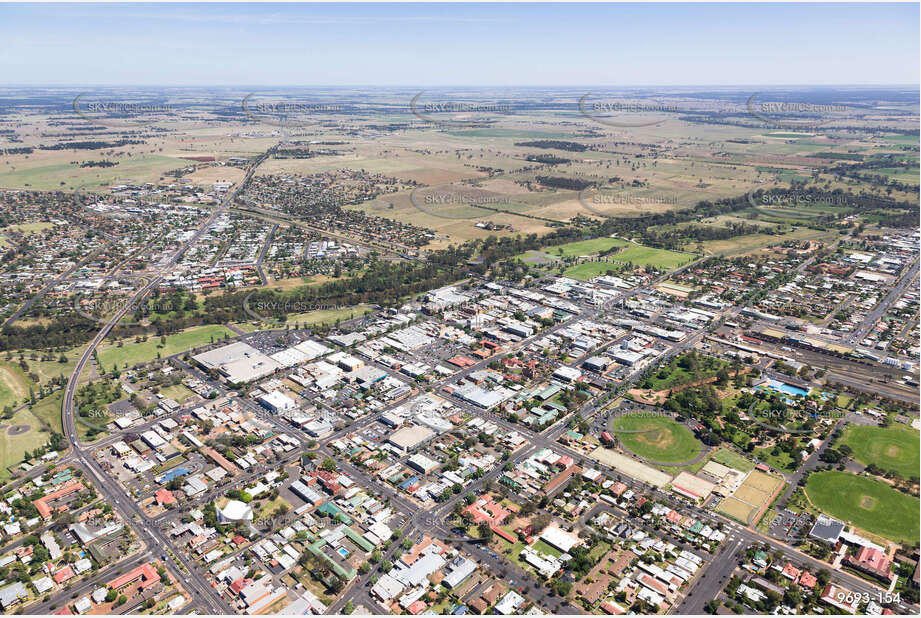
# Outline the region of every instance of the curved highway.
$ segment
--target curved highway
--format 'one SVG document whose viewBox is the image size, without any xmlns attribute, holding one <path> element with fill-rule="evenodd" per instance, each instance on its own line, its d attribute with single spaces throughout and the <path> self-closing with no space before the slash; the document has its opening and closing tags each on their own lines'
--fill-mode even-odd
<svg viewBox="0 0 921 618">
<path fill-rule="evenodd" d="M 270 149 L 252 162 L 245 176 L 236 187 L 198 228 L 193 235 L 182 244 L 155 277 L 133 295 L 131 299 L 104 325 L 81 355 L 68 381 L 64 394 L 62 406 L 63 428 L 74 458 L 91 473 L 99 490 L 119 513 L 126 525 L 132 526 L 149 550 L 153 552 L 165 552 L 170 545 L 164 534 L 155 525 L 142 525 L 148 519 L 131 497 L 126 494 L 116 481 L 109 477 L 92 456 L 92 449 L 80 445 L 76 427 L 75 410 L 75 396 L 81 374 L 95 351 L 121 319 L 141 301 L 151 291 L 157 287 L 186 251 L 204 235 L 217 218 L 227 210 L 251 178 L 257 167 L 275 150 L 277 146 Z M 192 604 L 209 614 L 234 613 L 204 576 L 171 560 L 162 560 L 165 566 L 182 586 L 192 597 Z"/>
</svg>

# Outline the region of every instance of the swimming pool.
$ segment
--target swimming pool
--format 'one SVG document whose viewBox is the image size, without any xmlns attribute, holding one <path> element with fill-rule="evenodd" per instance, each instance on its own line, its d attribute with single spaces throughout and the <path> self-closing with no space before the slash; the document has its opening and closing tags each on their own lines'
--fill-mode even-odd
<svg viewBox="0 0 921 618">
<path fill-rule="evenodd" d="M 351 554 L 344 548 L 339 547 L 336 551 L 344 558 L 347 558 Z"/>
<path fill-rule="evenodd" d="M 809 391 L 784 382 L 768 378 L 766 383 L 761 386 L 791 395 L 799 395 L 803 397 L 807 396 Z"/>
</svg>

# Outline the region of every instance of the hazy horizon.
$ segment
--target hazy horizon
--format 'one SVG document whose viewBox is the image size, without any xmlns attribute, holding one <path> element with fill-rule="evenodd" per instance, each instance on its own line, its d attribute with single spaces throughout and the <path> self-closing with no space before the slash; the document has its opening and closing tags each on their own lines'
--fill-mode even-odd
<svg viewBox="0 0 921 618">
<path fill-rule="evenodd" d="M 7 43 L 0 55 L 0 72 L 8 86 L 121 85 L 175 87 L 225 87 L 234 83 L 269 87 L 307 84 L 325 87 L 497 86 L 516 82 L 518 88 L 598 86 L 643 87 L 679 86 L 716 87 L 917 85 L 919 72 L 919 4 L 334 4 L 0 4 L 0 34 Z"/>
</svg>

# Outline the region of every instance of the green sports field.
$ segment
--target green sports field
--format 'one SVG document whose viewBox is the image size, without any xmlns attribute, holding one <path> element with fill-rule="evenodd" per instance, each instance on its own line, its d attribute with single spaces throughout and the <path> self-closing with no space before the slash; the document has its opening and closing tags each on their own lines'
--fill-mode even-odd
<svg viewBox="0 0 921 618">
<path fill-rule="evenodd" d="M 588 280 L 605 274 L 609 271 L 616 273 L 620 272 L 624 268 L 620 265 L 609 262 L 585 262 L 568 268 L 563 273 L 565 276 L 581 280 Z"/>
<path fill-rule="evenodd" d="M 593 255 L 611 248 L 621 246 L 625 246 L 629 244 L 627 241 L 614 238 L 602 237 L 545 248 L 543 251 L 553 256 L 570 257 Z"/>
<path fill-rule="evenodd" d="M 161 345 L 159 337 L 152 336 L 146 342 L 138 343 L 126 343 L 121 347 L 111 346 L 99 351 L 98 356 L 100 364 L 109 372 L 116 364 L 121 369 L 127 365 L 131 366 L 156 359 L 158 352 L 162 358 L 222 339 L 226 335 L 231 337 L 236 334 L 221 325 L 209 325 L 189 329 L 166 337 L 166 343 Z"/>
<path fill-rule="evenodd" d="M 898 491 L 879 481 L 839 471 L 814 472 L 809 476 L 805 490 L 810 501 L 823 512 L 872 533 L 893 541 L 913 543 L 917 541 L 919 534 L 919 500 Z"/>
<path fill-rule="evenodd" d="M 919 450 L 921 450 L 921 442 L 918 431 L 909 428 L 864 426 L 850 426 L 844 431 L 841 442 L 851 447 L 855 459 L 866 465 L 875 464 L 885 470 L 894 472 L 907 479 L 919 474 Z"/>
<path fill-rule="evenodd" d="M 669 417 L 641 414 L 629 414 L 615 418 L 611 425 L 612 431 L 624 447 L 637 455 L 654 461 L 670 463 L 681 463 L 695 458 L 702 451 L 702 446 L 690 430 Z"/>
<path fill-rule="evenodd" d="M 650 266 L 665 269 L 673 269 L 693 261 L 697 256 L 693 254 L 637 245 L 632 245 L 610 257 L 614 260 L 631 263 L 637 266 Z"/>
</svg>

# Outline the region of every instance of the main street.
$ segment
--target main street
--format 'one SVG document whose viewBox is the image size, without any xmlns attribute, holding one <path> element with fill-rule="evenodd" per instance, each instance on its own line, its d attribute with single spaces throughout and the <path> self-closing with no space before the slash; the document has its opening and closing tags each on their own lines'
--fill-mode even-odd
<svg viewBox="0 0 921 618">
<path fill-rule="evenodd" d="M 171 271 L 184 253 L 204 235 L 219 216 L 228 210 L 260 164 L 272 153 L 274 147 L 251 163 L 244 177 L 197 229 L 174 253 L 154 277 L 134 294 L 129 302 L 119 309 L 103 326 L 79 358 L 66 386 L 62 406 L 64 432 L 75 460 L 92 475 L 100 492 L 120 515 L 125 524 L 132 527 L 149 550 L 163 551 L 170 546 L 168 539 L 156 526 L 142 524 L 148 518 L 135 502 L 101 467 L 92 456 L 92 448 L 83 447 L 80 442 L 76 426 L 75 397 L 81 374 L 95 351 L 121 319 L 144 299 Z M 176 581 L 191 595 L 193 604 L 200 609 L 213 614 L 232 613 L 232 610 L 212 587 L 209 581 L 195 569 L 187 569 L 173 560 L 166 559 L 164 565 Z"/>
</svg>

